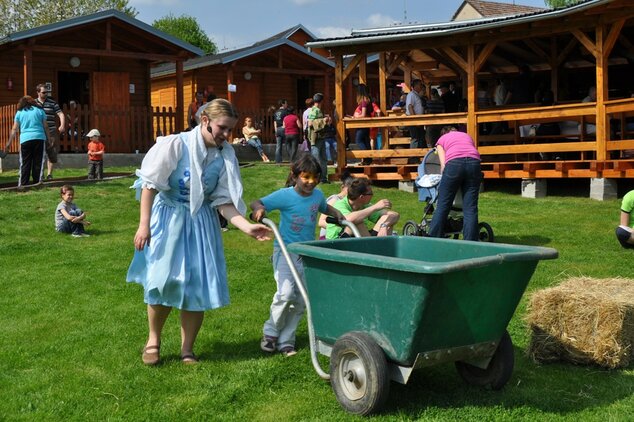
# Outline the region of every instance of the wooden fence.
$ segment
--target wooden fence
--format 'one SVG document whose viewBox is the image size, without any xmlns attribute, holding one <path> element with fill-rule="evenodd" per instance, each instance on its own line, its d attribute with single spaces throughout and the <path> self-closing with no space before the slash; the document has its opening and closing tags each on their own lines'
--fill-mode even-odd
<svg viewBox="0 0 634 422">
<path fill-rule="evenodd" d="M 84 136 L 93 128 L 99 129 L 108 153 L 123 153 L 146 152 L 153 144 L 157 136 L 172 134 L 176 131 L 175 121 L 176 111 L 171 108 L 134 107 L 124 108 L 89 107 L 88 105 L 80 105 L 73 107 L 62 105 L 62 111 L 66 117 L 67 129 L 60 135 L 60 152 L 65 153 L 82 153 L 86 151 L 88 141 Z M 252 117 L 256 126 L 262 130 L 261 140 L 265 143 L 275 143 L 273 116 L 268 110 L 261 109 L 257 110 L 240 110 L 240 117 L 231 138 L 242 138 L 242 129 L 245 117 Z M 17 109 L 16 105 L 0 106 L 0 146 L 4 147 L 9 138 Z M 17 138 L 10 147 L 9 152 L 19 152 L 19 143 Z M 301 120 L 301 109 L 299 115 Z"/>
</svg>

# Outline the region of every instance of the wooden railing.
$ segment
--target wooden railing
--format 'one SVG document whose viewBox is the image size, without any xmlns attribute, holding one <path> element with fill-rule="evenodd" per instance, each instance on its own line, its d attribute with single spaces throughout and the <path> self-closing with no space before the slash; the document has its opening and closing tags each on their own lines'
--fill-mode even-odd
<svg viewBox="0 0 634 422">
<path fill-rule="evenodd" d="M 484 162 L 509 161 L 521 162 L 540 160 L 543 156 L 537 158 L 537 153 L 547 153 L 553 156 L 563 155 L 578 160 L 595 160 L 600 149 L 604 148 L 606 159 L 617 159 L 634 157 L 634 99 L 605 101 L 606 138 L 597 140 L 595 135 L 597 112 L 597 103 L 577 103 L 540 107 L 510 108 L 490 109 L 476 112 L 475 117 L 477 128 L 505 127 L 502 133 L 492 135 L 478 133 L 473 137 Z M 342 119 L 345 130 L 371 127 L 380 128 L 389 128 L 428 125 L 467 125 L 468 113 L 435 114 L 411 116 L 398 115 L 391 113 L 387 117 L 367 118 L 346 118 Z M 348 159 L 372 158 L 422 157 L 426 149 L 409 149 L 399 138 L 395 144 L 386 129 L 383 133 L 383 144 L 381 150 L 353 150 L 345 152 Z M 562 129 L 559 135 L 540 135 L 531 131 L 531 126 L 555 122 L 559 123 Z"/>
</svg>

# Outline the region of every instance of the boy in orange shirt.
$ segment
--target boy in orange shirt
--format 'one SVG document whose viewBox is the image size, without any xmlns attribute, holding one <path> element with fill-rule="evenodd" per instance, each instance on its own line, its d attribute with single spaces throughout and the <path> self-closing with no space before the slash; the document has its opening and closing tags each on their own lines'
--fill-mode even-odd
<svg viewBox="0 0 634 422">
<path fill-rule="evenodd" d="M 94 179 L 96 178 L 100 180 L 103 178 L 103 158 L 105 151 L 105 146 L 100 140 L 100 133 L 97 129 L 93 129 L 86 135 L 90 140 L 88 147 L 89 168 L 88 179 Z"/>
</svg>

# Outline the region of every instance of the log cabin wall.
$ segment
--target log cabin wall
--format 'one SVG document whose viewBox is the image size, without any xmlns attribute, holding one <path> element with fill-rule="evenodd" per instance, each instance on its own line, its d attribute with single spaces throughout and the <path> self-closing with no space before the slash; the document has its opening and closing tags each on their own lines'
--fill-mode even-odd
<svg viewBox="0 0 634 422">
<path fill-rule="evenodd" d="M 143 23 L 115 10 L 109 10 L 7 35 L 0 45 L 0 72 L 5 75 L 0 90 L 0 121 L 5 122 L 13 119 L 15 111 L 12 107 L 25 93 L 36 97 L 35 88 L 38 83 L 51 83 L 51 95 L 71 118 L 68 133 L 62 132 L 62 151 L 80 151 L 82 147 L 81 134 L 98 125 L 109 146 L 109 152 L 132 152 L 145 149 L 148 139 L 153 139 L 160 125 L 163 133 L 182 129 L 182 118 L 173 112 L 157 113 L 151 109 L 150 70 L 153 64 L 165 62 L 177 63 L 203 53 L 197 48 L 172 38 Z M 180 89 L 173 92 L 170 99 L 171 105 L 182 110 Z M 76 108 L 68 107 L 71 100 L 75 101 Z M 9 134 L 1 133 L 3 140 Z M 15 144 L 10 151 L 16 152 Z"/>
</svg>

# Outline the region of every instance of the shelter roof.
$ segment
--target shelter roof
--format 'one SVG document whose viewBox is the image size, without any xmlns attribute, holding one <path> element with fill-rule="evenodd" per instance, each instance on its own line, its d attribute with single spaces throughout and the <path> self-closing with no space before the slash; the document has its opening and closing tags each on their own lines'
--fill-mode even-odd
<svg viewBox="0 0 634 422">
<path fill-rule="evenodd" d="M 350 36 L 319 39 L 305 44 L 310 48 L 330 48 L 393 41 L 403 41 L 424 38 L 443 37 L 471 32 L 501 28 L 510 25 L 521 23 L 530 23 L 549 18 L 560 18 L 601 5 L 610 3 L 619 0 L 583 0 L 578 3 L 567 7 L 555 9 L 548 9 L 506 16 L 487 17 L 479 19 L 438 23 L 401 25 L 357 30 L 353 30 Z"/>
<path fill-rule="evenodd" d="M 191 59 L 183 63 L 183 71 L 187 71 L 214 65 L 230 63 L 281 46 L 287 46 L 310 57 L 329 67 L 334 67 L 334 63 L 322 56 L 313 52 L 289 38 L 299 31 L 303 31 L 311 40 L 317 39 L 311 32 L 302 25 L 299 24 L 291 28 L 285 30 L 263 40 L 257 42 L 249 46 L 219 53 Z M 166 76 L 175 73 L 175 64 L 171 63 L 167 63 L 152 69 L 151 77 Z"/>
</svg>

